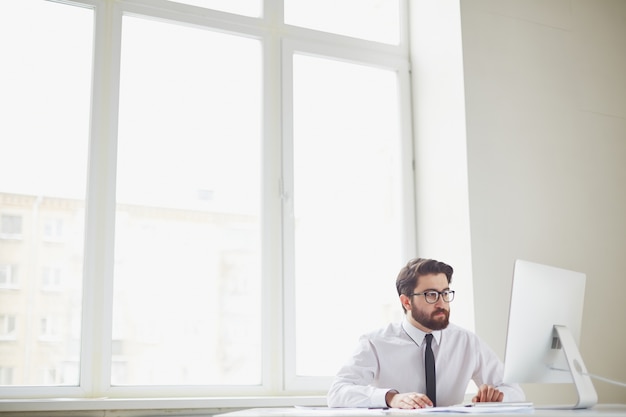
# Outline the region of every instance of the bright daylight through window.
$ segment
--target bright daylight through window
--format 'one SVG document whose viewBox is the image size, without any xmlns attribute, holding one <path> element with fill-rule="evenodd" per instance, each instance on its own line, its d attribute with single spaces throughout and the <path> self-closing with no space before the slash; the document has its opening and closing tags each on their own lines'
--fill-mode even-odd
<svg viewBox="0 0 626 417">
<path fill-rule="evenodd" d="M 159 396 L 227 396 L 325 393 L 330 378 L 351 351 L 360 333 L 400 317 L 393 283 L 398 270 L 414 248 L 413 182 L 408 79 L 409 68 L 400 0 L 334 1 L 339 11 L 331 23 L 326 19 L 329 2 L 281 0 L 236 2 L 204 0 L 150 2 L 101 0 L 3 0 L 0 4 L 0 92 L 0 156 L 0 397 Z M 366 309 L 348 307 L 345 300 L 355 297 Z M 362 323 L 347 330 L 344 322 Z"/>
<path fill-rule="evenodd" d="M 359 335 L 368 330 L 376 323 L 382 325 L 396 317 L 398 311 L 391 279 L 402 262 L 402 247 L 401 138 L 397 121 L 399 100 L 397 75 L 393 71 L 298 54 L 294 58 L 294 162 L 295 272 L 295 326 L 297 365 L 297 375 L 334 375 L 350 351 L 339 352 L 336 346 L 347 346 L 351 350 Z M 336 325 L 345 314 L 346 295 L 351 293 L 359 288 L 359 299 L 369 306 L 349 328 Z M 389 277 L 389 279 L 373 279 L 365 286 L 361 285 L 361 277 Z M 336 314 L 312 314 L 320 309 L 320 300 L 324 300 L 324 309 Z M 319 344 L 320 333 L 333 340 L 334 344 Z M 361 240 L 363 234 L 372 238 Z"/>
<path fill-rule="evenodd" d="M 84 218 L 89 128 L 94 10 L 42 1 L 21 0 L 0 2 L 0 49 L 4 57 L 0 70 L 0 111 L 3 116 L 0 125 L 0 208 L 1 221 L 0 240 L 0 319 L 0 372 L 0 384 L 5 385 L 75 385 L 79 384 L 82 303 Z"/>
<path fill-rule="evenodd" d="M 118 151 L 117 201 L 114 288 L 112 380 L 113 385 L 178 384 L 261 384 L 261 302 L 260 233 L 261 51 L 257 40 L 139 18 L 125 17 L 123 21 Z M 163 309 L 164 301 L 176 308 Z"/>
</svg>

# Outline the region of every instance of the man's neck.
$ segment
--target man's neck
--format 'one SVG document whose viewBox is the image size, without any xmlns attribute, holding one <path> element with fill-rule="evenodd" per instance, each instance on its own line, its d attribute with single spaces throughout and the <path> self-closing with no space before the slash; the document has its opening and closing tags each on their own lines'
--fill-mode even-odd
<svg viewBox="0 0 626 417">
<path fill-rule="evenodd" d="M 411 312 L 407 312 L 406 317 L 407 320 L 409 324 L 425 333 L 432 333 L 434 330 L 428 328 L 416 321 L 410 313 Z"/>
</svg>

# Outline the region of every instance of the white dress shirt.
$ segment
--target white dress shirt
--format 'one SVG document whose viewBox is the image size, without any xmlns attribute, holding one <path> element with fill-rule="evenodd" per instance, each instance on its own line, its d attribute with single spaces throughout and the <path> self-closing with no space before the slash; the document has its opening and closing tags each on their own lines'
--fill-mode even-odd
<svg viewBox="0 0 626 417">
<path fill-rule="evenodd" d="M 383 328 L 360 337 L 359 346 L 348 363 L 341 368 L 332 383 L 327 397 L 328 407 L 386 407 L 385 394 L 391 390 L 396 390 L 400 393 L 411 392 L 426 393 L 424 362 L 425 342 L 425 333 L 411 325 L 405 317 L 401 323 L 392 323 Z M 504 393 L 504 401 L 523 401 L 525 397 L 523 392 L 517 384 L 508 385 L 503 383 L 503 364 L 492 350 L 474 333 L 450 323 L 446 329 L 433 332 L 432 348 L 435 355 L 437 395 L 437 406 L 448 406 L 462 403 L 469 381 L 473 380 L 477 386 L 484 384 L 493 385 Z"/>
</svg>

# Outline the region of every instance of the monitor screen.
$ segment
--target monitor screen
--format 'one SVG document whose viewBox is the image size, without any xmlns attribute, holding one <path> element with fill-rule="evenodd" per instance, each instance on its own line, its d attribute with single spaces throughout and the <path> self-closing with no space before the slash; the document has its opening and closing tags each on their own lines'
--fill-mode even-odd
<svg viewBox="0 0 626 417">
<path fill-rule="evenodd" d="M 581 400 L 578 405 L 583 407 L 595 402 L 595 391 L 586 370 L 578 349 L 581 331 L 586 275 L 582 273 L 521 260 L 516 260 L 514 267 L 504 363 L 504 381 L 508 383 L 561 383 L 572 382 L 576 384 Z"/>
</svg>

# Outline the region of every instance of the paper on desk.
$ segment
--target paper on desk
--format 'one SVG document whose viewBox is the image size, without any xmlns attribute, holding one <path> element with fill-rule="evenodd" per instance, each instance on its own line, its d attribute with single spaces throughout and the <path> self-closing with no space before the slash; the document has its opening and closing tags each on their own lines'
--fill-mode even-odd
<svg viewBox="0 0 626 417">
<path fill-rule="evenodd" d="M 297 417 L 323 417 L 327 416 L 336 417 L 350 417 L 357 416 L 361 417 L 372 416 L 383 416 L 406 415 L 445 413 L 454 414 L 472 414 L 533 413 L 534 407 L 515 405 L 502 405 L 494 405 L 487 407 L 475 407 L 459 405 L 453 406 L 434 407 L 417 409 L 377 409 L 355 408 L 337 408 L 296 406 L 297 412 Z"/>
<path fill-rule="evenodd" d="M 491 414 L 496 413 L 500 414 L 505 413 L 533 413 L 534 408 L 526 406 L 510 406 L 504 405 L 500 406 L 480 407 L 470 407 L 461 405 L 459 406 L 435 407 L 409 410 L 397 409 L 391 409 L 386 412 L 390 415 L 399 414 L 423 414 L 446 413 L 473 414 Z"/>
<path fill-rule="evenodd" d="M 294 406 L 297 410 L 297 417 L 305 417 L 306 415 L 317 416 L 325 416 L 326 414 L 333 417 L 350 416 L 384 416 L 390 411 L 389 409 L 377 408 L 370 409 L 364 408 L 337 408 L 321 407 L 299 406 Z"/>
</svg>

